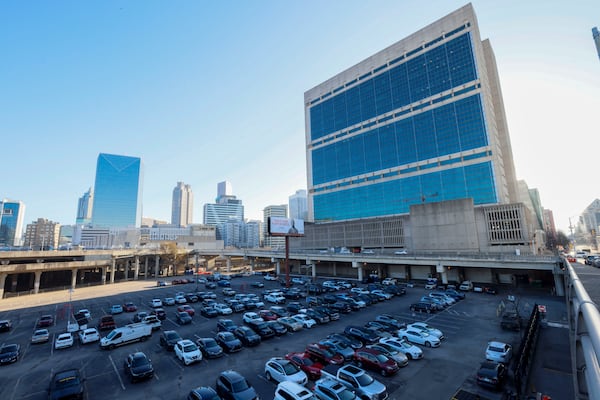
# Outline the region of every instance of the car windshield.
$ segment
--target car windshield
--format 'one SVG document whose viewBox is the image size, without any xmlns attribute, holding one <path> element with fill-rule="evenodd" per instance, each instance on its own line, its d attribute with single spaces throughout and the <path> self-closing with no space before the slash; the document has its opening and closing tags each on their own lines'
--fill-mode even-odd
<svg viewBox="0 0 600 400">
<path fill-rule="evenodd" d="M 346 389 L 343 390 L 337 393 L 339 400 L 351 400 L 356 399 L 356 398 L 355 394 L 350 391 Z"/>
<path fill-rule="evenodd" d="M 173 332 L 165 332 L 165 334 L 168 340 L 180 339 L 180 337 L 176 332 L 172 331 Z"/>
<path fill-rule="evenodd" d="M 4 354 L 5 353 L 16 352 L 17 350 L 17 345 L 15 344 L 10 344 L 12 345 L 7 345 L 3 346 L 0 350 L 0 353 Z"/>
<path fill-rule="evenodd" d="M 501 353 L 504 352 L 504 348 L 500 347 L 490 346 L 489 349 L 490 351 L 495 352 Z"/>
<path fill-rule="evenodd" d="M 229 332 L 224 332 L 222 335 L 223 340 L 227 341 L 231 341 L 235 340 L 235 338 L 233 334 Z"/>
<path fill-rule="evenodd" d="M 192 343 L 190 344 L 188 344 L 183 347 L 185 353 L 186 352 L 192 352 L 197 350 L 198 349 L 196 345 Z"/>
<path fill-rule="evenodd" d="M 133 357 L 132 362 L 132 367 L 137 367 L 144 366 L 149 364 L 148 360 L 145 356 L 141 355 Z"/>
<path fill-rule="evenodd" d="M 387 362 L 389 359 L 385 355 L 381 354 L 377 354 L 376 356 L 376 360 L 377 358 L 378 362 L 383 363 Z"/>
<path fill-rule="evenodd" d="M 249 386 L 245 379 L 242 379 L 231 383 L 233 384 L 232 385 L 232 391 L 235 393 L 243 391 L 248 389 L 250 387 Z"/>
<path fill-rule="evenodd" d="M 294 374 L 298 372 L 298 370 L 296 366 L 290 362 L 283 364 L 282 366 L 286 375 L 290 375 Z"/>
<path fill-rule="evenodd" d="M 217 345 L 216 341 L 214 339 L 210 338 L 204 340 L 204 346 L 207 347 L 216 347 Z"/>
<path fill-rule="evenodd" d="M 366 386 L 371 384 L 374 380 L 370 375 L 366 374 L 363 374 L 358 376 L 357 375 L 356 379 L 360 386 Z"/>
</svg>

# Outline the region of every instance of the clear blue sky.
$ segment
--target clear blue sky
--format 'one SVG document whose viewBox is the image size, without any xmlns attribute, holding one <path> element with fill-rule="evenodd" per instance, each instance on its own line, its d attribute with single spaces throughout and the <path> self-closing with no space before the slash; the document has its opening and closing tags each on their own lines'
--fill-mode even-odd
<svg viewBox="0 0 600 400">
<path fill-rule="evenodd" d="M 195 222 L 202 222 L 202 204 L 215 201 L 217 182 L 230 180 L 235 194 L 244 201 L 247 218 L 262 218 L 262 209 L 269 204 L 286 204 L 290 195 L 306 186 L 303 92 L 467 3 L 462 1 L 332 0 L 213 1 L 0 1 L 0 118 L 2 174 L 0 178 L 0 197 L 24 201 L 27 224 L 41 216 L 65 224 L 74 223 L 78 198 L 93 185 L 97 156 L 101 152 L 141 157 L 145 166 L 143 215 L 170 221 L 172 190 L 179 180 L 191 185 L 195 196 Z M 543 206 L 554 211 L 559 228 L 566 229 L 569 216 L 576 216 L 600 194 L 597 178 L 599 161 L 600 63 L 592 41 L 591 28 L 600 25 L 600 1 L 474 1 L 482 38 L 490 38 L 497 59 L 518 177 L 540 191 Z"/>
</svg>

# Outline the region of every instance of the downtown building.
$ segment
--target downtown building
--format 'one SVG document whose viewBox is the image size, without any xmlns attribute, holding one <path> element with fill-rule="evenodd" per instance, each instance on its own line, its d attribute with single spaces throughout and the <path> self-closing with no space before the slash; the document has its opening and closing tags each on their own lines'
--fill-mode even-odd
<svg viewBox="0 0 600 400">
<path fill-rule="evenodd" d="M 34 250 L 47 250 L 58 249 L 60 234 L 61 227 L 60 223 L 54 222 L 44 218 L 39 218 L 30 224 L 27 224 L 24 240 L 24 245 Z"/>
<path fill-rule="evenodd" d="M 289 206 L 289 218 L 306 220 L 308 215 L 307 202 L 307 190 L 297 190 L 293 195 L 289 196 L 288 200 Z"/>
<path fill-rule="evenodd" d="M 7 199 L 0 200 L 0 247 L 17 247 L 22 245 L 22 238 L 24 221 L 25 207 L 24 203 L 20 201 L 15 201 Z"/>
<path fill-rule="evenodd" d="M 473 7 L 469 4 L 433 23 L 307 91 L 304 96 L 308 190 L 308 222 L 305 238 L 294 240 L 294 245 L 309 248 L 325 248 L 341 246 L 405 248 L 414 251 L 513 251 L 520 247 L 527 252 L 532 246 L 531 212 L 519 201 L 516 175 L 495 58 L 489 40 L 481 40 Z"/>
<path fill-rule="evenodd" d="M 242 232 L 244 224 L 244 207 L 241 200 L 236 198 L 232 193 L 231 184 L 226 181 L 218 183 L 217 197 L 215 203 L 210 203 L 204 204 L 203 211 L 203 224 L 216 227 L 216 236 L 217 240 L 222 240 L 226 246 L 243 247 L 243 241 Z"/>
<path fill-rule="evenodd" d="M 77 211 L 76 222 L 77 225 L 86 225 L 90 224 L 92 219 L 93 197 L 93 191 L 91 188 L 79 198 Z"/>
<path fill-rule="evenodd" d="M 263 243 L 264 247 L 269 247 L 273 249 L 285 249 L 285 237 L 277 236 L 270 236 L 268 233 L 268 223 L 270 217 L 288 218 L 288 205 L 269 205 L 263 209 L 263 231 L 264 241 Z"/>
<path fill-rule="evenodd" d="M 177 182 L 177 186 L 173 189 L 172 200 L 172 211 L 171 224 L 180 227 L 184 227 L 193 223 L 193 193 L 190 185 L 181 182 Z"/>
</svg>

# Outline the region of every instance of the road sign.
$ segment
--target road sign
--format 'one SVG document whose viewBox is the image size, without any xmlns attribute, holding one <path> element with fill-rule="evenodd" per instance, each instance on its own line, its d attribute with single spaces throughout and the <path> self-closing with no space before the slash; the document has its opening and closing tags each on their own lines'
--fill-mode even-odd
<svg viewBox="0 0 600 400">
<path fill-rule="evenodd" d="M 538 311 L 541 313 L 545 313 L 546 311 L 546 306 L 544 305 L 538 305 Z"/>
</svg>

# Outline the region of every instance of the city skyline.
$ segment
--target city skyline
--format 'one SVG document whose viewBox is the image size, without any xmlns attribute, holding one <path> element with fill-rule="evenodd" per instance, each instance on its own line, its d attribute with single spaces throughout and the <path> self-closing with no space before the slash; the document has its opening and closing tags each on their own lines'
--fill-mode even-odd
<svg viewBox="0 0 600 400">
<path fill-rule="evenodd" d="M 65 224 L 74 224 L 79 197 L 93 184 L 94 158 L 100 152 L 137 155 L 145 161 L 144 216 L 169 221 L 172 183 L 183 180 L 194 188 L 196 216 L 201 216 L 201 206 L 214 200 L 214 183 L 226 180 L 234 183 L 236 197 L 243 199 L 247 218 L 259 220 L 266 205 L 286 203 L 289 195 L 307 187 L 302 94 L 315 85 L 466 4 L 462 1 L 405 2 L 381 1 L 377 7 L 365 8 L 360 1 L 350 1 L 342 7 L 332 2 L 237 4 L 182 4 L 166 7 L 157 2 L 120 6 L 103 3 L 74 4 L 60 1 L 32 8 L 18 3 L 1 5 L 0 33 L 7 56 L 0 68 L 4 89 L 0 99 L 4 136 L 13 138 L 4 162 L 15 167 L 3 180 L 0 197 L 18 200 L 27 205 L 25 222 L 45 218 Z M 597 135 L 593 134 L 595 110 L 599 107 L 600 76 L 594 43 L 590 38 L 590 27 L 597 25 L 600 6 L 596 1 L 582 1 L 575 7 L 560 1 L 507 2 L 501 10 L 493 3 L 473 1 L 483 39 L 489 37 L 496 56 L 518 178 L 539 191 L 543 206 L 553 211 L 558 228 L 567 232 L 568 218 L 578 215 L 600 194 L 588 183 L 595 163 L 579 149 L 596 147 Z M 569 167 L 576 160 L 575 171 Z"/>
</svg>

